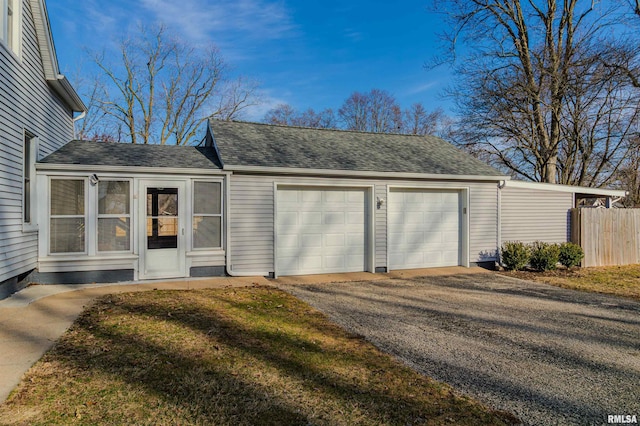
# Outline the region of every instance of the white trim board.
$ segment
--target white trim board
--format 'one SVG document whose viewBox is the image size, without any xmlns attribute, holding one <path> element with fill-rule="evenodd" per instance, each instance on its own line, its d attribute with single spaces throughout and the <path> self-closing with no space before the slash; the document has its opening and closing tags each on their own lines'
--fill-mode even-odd
<svg viewBox="0 0 640 426">
<path fill-rule="evenodd" d="M 511 178 L 507 176 L 460 175 L 442 174 L 414 173 L 386 172 L 364 171 L 342 170 L 315 169 L 280 167 L 253 166 L 234 165 L 225 165 L 223 170 L 227 171 L 263 174 L 286 175 L 309 175 L 325 177 L 331 177 L 340 176 L 353 177 L 376 178 L 382 180 L 391 178 L 398 179 L 414 179 L 446 181 L 446 180 L 461 181 L 505 181 Z"/>
<path fill-rule="evenodd" d="M 566 185 L 534 182 L 528 182 L 513 180 L 505 181 L 504 187 L 538 190 L 554 191 L 559 192 L 587 194 L 593 195 L 617 197 L 626 197 L 629 191 L 586 187 Z"/>
</svg>

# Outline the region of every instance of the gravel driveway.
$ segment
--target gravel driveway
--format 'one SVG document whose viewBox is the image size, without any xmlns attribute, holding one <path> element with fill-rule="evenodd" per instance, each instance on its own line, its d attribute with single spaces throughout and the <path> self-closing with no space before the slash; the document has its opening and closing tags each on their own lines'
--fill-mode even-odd
<svg viewBox="0 0 640 426">
<path fill-rule="evenodd" d="M 572 291 L 492 274 L 472 275 L 310 285 L 280 286 L 323 312 L 351 332 L 361 335 L 422 373 L 450 384 L 461 392 L 472 396 L 495 408 L 512 412 L 526 424 L 539 425 L 566 424 L 607 424 L 608 415 L 636 415 L 640 420 L 640 303 L 625 299 Z"/>
</svg>

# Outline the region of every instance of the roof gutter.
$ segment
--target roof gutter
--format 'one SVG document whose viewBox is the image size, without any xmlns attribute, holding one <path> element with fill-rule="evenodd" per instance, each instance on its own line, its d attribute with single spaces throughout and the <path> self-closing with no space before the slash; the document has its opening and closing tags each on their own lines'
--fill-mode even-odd
<svg viewBox="0 0 640 426">
<path fill-rule="evenodd" d="M 597 196 L 626 197 L 629 193 L 629 191 L 623 190 L 617 190 L 587 187 L 545 183 L 537 182 L 530 182 L 511 180 L 505 183 L 505 186 L 515 188 L 561 192 L 572 193 L 585 194 Z"/>
<path fill-rule="evenodd" d="M 236 165 L 224 164 L 223 170 L 261 174 L 307 175 L 341 176 L 354 177 L 379 178 L 429 179 L 438 180 L 477 181 L 503 181 L 510 180 L 510 176 L 493 175 L 495 176 L 475 175 L 432 174 L 426 173 L 407 173 L 385 172 L 342 170 L 336 170 L 282 167 L 252 166 Z"/>
<path fill-rule="evenodd" d="M 109 166 L 101 165 L 79 164 L 38 163 L 37 163 L 35 164 L 36 170 L 43 171 L 78 172 L 105 173 L 151 174 L 160 174 L 201 175 L 221 175 L 226 173 L 222 170 L 218 169 L 188 168 L 162 167 L 132 166 Z"/>
<path fill-rule="evenodd" d="M 87 109 L 80 97 L 64 75 L 58 74 L 55 79 L 47 79 L 47 81 L 57 95 L 75 112 L 83 113 L 87 111 Z"/>
</svg>

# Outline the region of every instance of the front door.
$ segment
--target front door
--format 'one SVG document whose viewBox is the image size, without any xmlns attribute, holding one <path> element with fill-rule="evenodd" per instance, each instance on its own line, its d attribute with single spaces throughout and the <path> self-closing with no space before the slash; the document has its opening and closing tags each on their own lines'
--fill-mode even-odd
<svg viewBox="0 0 640 426">
<path fill-rule="evenodd" d="M 142 181 L 140 193 L 145 197 L 140 203 L 141 223 L 144 228 L 141 233 L 140 245 L 141 249 L 141 267 L 140 276 L 144 279 L 185 277 L 185 271 L 185 207 L 184 198 L 185 186 L 184 182 Z"/>
</svg>

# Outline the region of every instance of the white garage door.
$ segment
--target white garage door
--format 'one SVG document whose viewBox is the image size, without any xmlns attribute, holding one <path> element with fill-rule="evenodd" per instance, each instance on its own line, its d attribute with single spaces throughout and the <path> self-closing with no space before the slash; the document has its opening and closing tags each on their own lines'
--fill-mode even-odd
<svg viewBox="0 0 640 426">
<path fill-rule="evenodd" d="M 324 273 L 366 271 L 366 189 L 322 188 L 293 188 L 284 187 L 277 190 L 277 217 L 276 230 L 277 234 L 276 253 L 277 275 L 295 275 Z"/>
<path fill-rule="evenodd" d="M 460 264 L 460 193 L 456 191 L 424 190 L 394 190 L 390 192 L 388 203 L 388 231 L 389 269 L 404 269 L 429 267 L 455 266 Z"/>
</svg>

